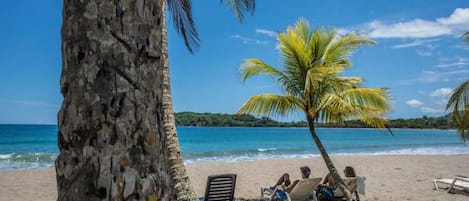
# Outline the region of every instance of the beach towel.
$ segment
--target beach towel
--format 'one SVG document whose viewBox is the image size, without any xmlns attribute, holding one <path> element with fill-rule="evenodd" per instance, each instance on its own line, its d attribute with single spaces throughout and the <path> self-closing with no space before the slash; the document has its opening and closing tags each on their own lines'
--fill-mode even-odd
<svg viewBox="0 0 469 201">
<path fill-rule="evenodd" d="M 365 183 L 366 177 L 362 176 L 357 176 L 357 192 L 360 194 L 365 195 Z"/>
</svg>

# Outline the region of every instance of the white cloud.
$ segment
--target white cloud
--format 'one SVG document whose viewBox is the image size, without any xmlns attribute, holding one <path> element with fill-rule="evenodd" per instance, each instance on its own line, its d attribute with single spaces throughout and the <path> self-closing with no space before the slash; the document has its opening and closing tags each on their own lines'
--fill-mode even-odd
<svg viewBox="0 0 469 201">
<path fill-rule="evenodd" d="M 269 44 L 269 41 L 259 40 L 246 37 L 236 34 L 237 35 L 232 35 L 231 38 L 233 38 L 241 40 L 243 43 L 244 44 L 252 44 L 265 45 Z"/>
<path fill-rule="evenodd" d="M 430 20 L 416 19 L 394 23 L 389 23 L 387 24 L 377 20 L 367 23 L 364 28 L 360 32 L 372 38 L 428 38 L 449 35 L 456 35 L 458 36 L 465 31 L 469 29 L 469 8 L 456 8 L 450 16 L 437 18 L 436 20 Z"/>
<path fill-rule="evenodd" d="M 431 92 L 430 95 L 432 97 L 446 97 L 450 94 L 452 93 L 452 89 L 448 88 L 441 88 L 437 89 Z"/>
<path fill-rule="evenodd" d="M 440 108 L 441 109 L 437 108 L 423 107 L 421 109 L 422 112 L 427 113 L 444 113 L 444 109 Z"/>
<path fill-rule="evenodd" d="M 447 18 L 438 18 L 437 21 L 438 22 L 441 24 L 448 25 L 453 25 L 457 26 L 462 25 L 466 25 L 466 27 L 469 20 L 469 8 L 456 8 L 454 12 Z"/>
<path fill-rule="evenodd" d="M 428 57 L 433 55 L 434 54 L 430 51 L 417 50 L 416 52 L 418 55 Z"/>
<path fill-rule="evenodd" d="M 451 79 L 457 79 L 460 77 L 467 77 L 469 73 L 469 68 L 468 70 L 462 69 L 463 70 L 458 70 L 442 72 L 430 71 L 422 71 L 421 74 L 417 77 L 415 81 L 419 82 L 427 83 L 444 82 L 449 81 L 451 77 Z M 414 81 L 406 81 L 408 82 L 404 82 L 404 84 L 410 84 L 414 82 Z"/>
<path fill-rule="evenodd" d="M 264 29 L 256 29 L 256 33 L 262 34 L 266 35 L 270 37 L 274 37 L 274 39 L 277 35 L 277 33 L 273 31 Z"/>
<path fill-rule="evenodd" d="M 370 30 L 367 34 L 370 38 L 424 38 L 435 37 L 444 35 L 448 35 L 452 33 L 451 29 L 447 27 L 434 22 L 418 19 L 406 22 L 401 22 L 393 24 L 383 24 L 382 22 L 376 21 L 369 23 Z"/>
<path fill-rule="evenodd" d="M 442 73 L 431 71 L 422 71 L 418 78 L 417 79 L 418 82 L 431 83 L 443 81 L 448 81 L 448 80 Z"/>
<path fill-rule="evenodd" d="M 435 66 L 441 68 L 456 67 L 461 67 L 468 66 L 469 64 L 469 63 L 465 62 L 456 62 L 454 63 L 439 64 Z"/>
<path fill-rule="evenodd" d="M 392 46 L 392 48 L 398 49 L 401 48 L 405 48 L 419 46 L 432 42 L 438 41 L 441 39 L 429 39 L 425 40 L 416 40 L 412 42 L 408 43 L 400 44 Z"/>
<path fill-rule="evenodd" d="M 36 107 L 53 108 L 57 108 L 60 106 L 58 105 L 50 104 L 50 103 L 34 101 L 24 100 L 0 100 L 0 103 L 16 104 L 17 105 L 29 107 Z"/>
<path fill-rule="evenodd" d="M 436 67 L 441 68 L 458 67 L 462 67 L 469 66 L 469 58 L 455 57 L 451 58 L 440 58 L 440 64 L 436 65 Z"/>
<path fill-rule="evenodd" d="M 418 108 L 424 105 L 424 103 L 418 100 L 414 99 L 406 101 L 406 104 L 412 107 L 417 108 Z"/>
</svg>

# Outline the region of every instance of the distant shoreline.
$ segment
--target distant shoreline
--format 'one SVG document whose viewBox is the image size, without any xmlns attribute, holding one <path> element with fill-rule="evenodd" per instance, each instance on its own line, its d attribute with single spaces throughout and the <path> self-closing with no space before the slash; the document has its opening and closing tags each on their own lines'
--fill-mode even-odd
<svg viewBox="0 0 469 201">
<path fill-rule="evenodd" d="M 214 127 L 253 128 L 308 128 L 308 125 L 306 121 L 301 121 L 281 122 L 265 117 L 255 117 L 251 115 L 247 115 L 212 113 L 178 112 L 180 113 L 175 113 L 175 121 L 177 127 Z M 389 129 L 426 129 L 449 130 L 455 130 L 456 128 L 452 124 L 450 120 L 450 116 L 446 115 L 441 117 L 430 117 L 424 116 L 420 118 L 411 118 L 407 119 L 399 118 L 389 120 Z M 357 128 L 361 129 L 372 128 L 358 120 L 350 120 L 345 121 L 345 125 L 316 123 L 316 128 Z M 0 123 L 0 125 L 15 126 L 58 126 L 55 124 L 41 124 L 29 123 L 25 124 L 5 123 Z"/>
<path fill-rule="evenodd" d="M 264 127 L 256 126 L 252 127 L 244 126 L 193 126 L 177 125 L 177 127 L 194 128 L 285 128 L 287 129 L 291 128 L 306 129 L 309 127 L 303 127 L 293 126 L 289 127 L 283 126 L 278 126 Z M 446 128 L 448 129 L 440 128 L 417 128 L 397 127 L 394 127 L 389 129 L 410 130 L 446 130 L 450 131 L 457 130 L 454 128 Z M 362 127 L 338 127 L 322 126 L 314 127 L 317 128 L 325 129 L 323 128 L 336 129 L 374 129 L 379 130 L 382 128 Z M 57 126 L 57 124 L 14 124 L 6 123 L 8 124 L 0 123 L 0 126 Z"/>
</svg>

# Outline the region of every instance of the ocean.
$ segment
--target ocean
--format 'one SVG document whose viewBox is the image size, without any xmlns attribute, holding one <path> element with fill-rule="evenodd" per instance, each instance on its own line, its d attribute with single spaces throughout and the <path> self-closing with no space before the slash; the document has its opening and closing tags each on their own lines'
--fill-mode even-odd
<svg viewBox="0 0 469 201">
<path fill-rule="evenodd" d="M 192 127 L 177 127 L 183 157 L 186 164 L 206 162 L 234 162 L 278 158 L 305 158 L 320 155 L 307 128 L 246 128 Z M 371 129 L 331 128 L 318 128 L 317 132 L 330 155 L 374 155 L 407 154 L 450 155 L 469 154 L 469 146 L 465 146 L 461 143 L 455 130 L 392 129 L 394 136 L 383 130 Z M 44 167 L 53 167 L 55 159 L 58 153 L 57 142 L 57 126 L 53 125 L 0 125 L 0 170 L 19 169 L 28 169 Z"/>
</svg>

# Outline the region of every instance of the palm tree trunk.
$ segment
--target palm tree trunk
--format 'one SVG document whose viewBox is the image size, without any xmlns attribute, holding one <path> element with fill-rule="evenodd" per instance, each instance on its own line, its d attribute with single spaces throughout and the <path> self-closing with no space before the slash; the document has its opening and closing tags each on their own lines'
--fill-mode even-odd
<svg viewBox="0 0 469 201">
<path fill-rule="evenodd" d="M 170 96 L 164 0 L 152 1 L 139 0 L 117 1 L 85 0 L 78 1 L 64 0 L 62 35 L 62 57 L 63 63 L 61 79 L 61 89 L 64 99 L 58 115 L 58 144 L 60 153 L 56 160 L 56 172 L 58 195 L 58 200 L 83 201 L 106 200 L 196 200 L 195 196 L 183 165 L 176 133 Z"/>
<path fill-rule="evenodd" d="M 169 167 L 171 175 L 174 181 L 173 184 L 173 188 L 176 194 L 177 200 L 196 200 L 197 197 L 194 191 L 188 176 L 186 170 L 182 157 L 177 134 L 173 107 L 172 104 L 172 100 L 170 84 L 169 64 L 168 49 L 166 23 L 166 17 L 164 11 L 162 19 L 163 20 L 162 27 L 163 31 L 162 36 L 162 52 L 164 64 L 163 65 L 163 112 L 163 116 L 165 132 L 167 136 L 167 141 L 166 145 L 168 149 L 169 153 L 168 160 L 169 158 Z"/>
<path fill-rule="evenodd" d="M 319 150 L 322 157 L 330 173 L 333 177 L 335 182 L 339 184 L 338 188 L 343 191 L 346 196 L 348 201 L 352 199 L 350 191 L 347 189 L 342 178 L 341 177 L 338 173 L 338 172 L 334 165 L 321 141 L 317 135 L 315 131 L 314 120 L 310 118 L 307 118 L 310 131 L 312 137 L 316 145 Z"/>
</svg>

